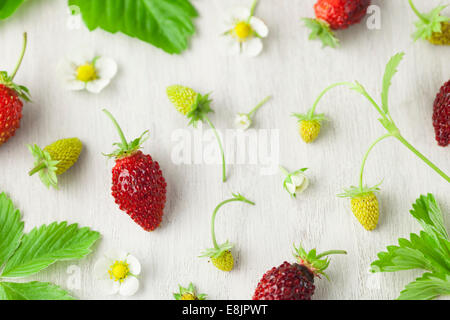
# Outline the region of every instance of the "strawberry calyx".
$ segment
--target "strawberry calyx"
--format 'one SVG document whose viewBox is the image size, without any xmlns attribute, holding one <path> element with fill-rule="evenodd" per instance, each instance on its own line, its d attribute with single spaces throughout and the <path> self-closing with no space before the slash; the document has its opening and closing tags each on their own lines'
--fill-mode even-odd
<svg viewBox="0 0 450 320">
<path fill-rule="evenodd" d="M 359 186 L 352 186 L 348 188 L 345 188 L 343 193 L 337 195 L 338 197 L 345 198 L 351 198 L 351 199 L 379 192 L 380 190 L 379 186 L 380 186 L 382 182 L 380 182 L 380 183 L 372 187 L 364 186 L 363 187 Z"/>
<path fill-rule="evenodd" d="M 429 13 L 425 14 L 418 11 L 414 4 L 412 0 L 408 0 L 410 5 L 410 6 L 419 19 L 415 24 L 417 30 L 413 33 L 413 37 L 415 41 L 419 39 L 430 39 L 434 33 L 442 33 L 442 23 L 450 21 L 450 17 L 444 16 L 440 14 L 447 6 L 445 5 L 441 5 L 431 10 Z"/>
<path fill-rule="evenodd" d="M 316 114 L 310 109 L 307 114 L 297 113 L 292 113 L 292 116 L 297 118 L 298 122 L 305 121 L 317 121 L 320 123 L 323 121 L 327 120 L 325 114 Z"/>
<path fill-rule="evenodd" d="M 15 91 L 19 97 L 26 101 L 30 101 L 30 94 L 28 89 L 24 86 L 15 84 L 13 80 L 19 69 L 24 57 L 27 45 L 27 33 L 23 33 L 23 46 L 21 54 L 19 59 L 13 72 L 10 77 L 6 71 L 0 71 L 0 84 L 1 84 Z"/>
<path fill-rule="evenodd" d="M 185 288 L 180 285 L 179 286 L 179 291 L 178 293 L 174 293 L 173 295 L 176 300 L 206 300 L 207 295 L 205 294 L 198 294 L 197 296 L 195 288 L 192 282 L 191 282 L 188 287 L 189 288 Z"/>
<path fill-rule="evenodd" d="M 334 33 L 331 29 L 329 23 L 321 19 L 303 18 L 302 20 L 307 28 L 311 29 L 311 32 L 309 36 L 309 40 L 313 40 L 318 39 L 322 41 L 323 47 L 327 47 L 336 48 L 339 46 L 339 40 L 335 37 Z"/>
<path fill-rule="evenodd" d="M 211 109 L 210 104 L 212 101 L 209 97 L 209 93 L 205 95 L 197 94 L 196 99 L 195 101 L 186 115 L 189 120 L 190 118 L 189 125 L 190 125 L 194 126 L 192 127 L 196 127 L 199 121 L 203 121 L 207 119 L 207 114 L 213 112 L 215 112 Z"/>
<path fill-rule="evenodd" d="M 36 145 L 26 145 L 35 159 L 34 168 L 29 171 L 29 177 L 39 172 L 39 176 L 44 185 L 48 188 L 51 186 L 57 189 L 58 181 L 56 171 L 58 170 L 57 166 L 60 162 L 60 161 L 52 159 L 50 154 L 35 144 Z"/>
<path fill-rule="evenodd" d="M 326 257 L 329 255 L 336 254 L 347 254 L 347 252 L 343 250 L 330 250 L 317 255 L 316 249 L 312 249 L 311 251 L 307 252 L 300 244 L 298 248 L 294 245 L 294 255 L 297 259 L 299 264 L 306 267 L 313 275 L 319 277 L 322 275 L 328 279 L 328 276 L 324 272 L 328 267 L 330 263 L 330 258 Z"/>
<path fill-rule="evenodd" d="M 129 142 L 128 143 L 123 132 L 121 128 L 116 120 L 113 116 L 108 110 L 104 109 L 103 112 L 110 118 L 117 130 L 121 140 L 121 142 L 112 144 L 118 148 L 118 149 L 109 154 L 103 154 L 108 157 L 113 157 L 117 159 L 127 157 L 133 155 L 137 151 L 141 149 L 141 145 L 149 138 L 149 130 L 145 131 L 141 136 Z"/>
</svg>

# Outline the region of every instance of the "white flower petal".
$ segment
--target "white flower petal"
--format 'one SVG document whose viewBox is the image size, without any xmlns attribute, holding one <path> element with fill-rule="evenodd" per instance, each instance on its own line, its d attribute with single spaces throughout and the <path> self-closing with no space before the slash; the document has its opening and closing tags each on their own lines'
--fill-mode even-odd
<svg viewBox="0 0 450 320">
<path fill-rule="evenodd" d="M 247 130 L 251 125 L 251 119 L 245 114 L 238 114 L 235 119 L 235 124 L 236 128 L 243 130 Z"/>
<path fill-rule="evenodd" d="M 297 193 L 302 193 L 309 185 L 309 180 L 306 176 L 304 180 L 304 181 L 301 186 L 297 187 Z"/>
<path fill-rule="evenodd" d="M 295 185 L 291 183 L 286 183 L 286 188 L 287 188 L 289 193 L 292 195 L 296 193 L 296 189 L 297 189 Z"/>
<path fill-rule="evenodd" d="M 117 71 L 117 66 L 116 62 L 112 59 L 107 57 L 101 57 L 95 61 L 95 68 L 100 79 L 106 79 L 110 80 L 111 79 L 116 75 Z"/>
<path fill-rule="evenodd" d="M 249 40 L 242 43 L 242 52 L 245 54 L 250 57 L 254 57 L 260 54 L 263 48 L 263 44 L 261 39 L 259 38 L 253 38 Z"/>
<path fill-rule="evenodd" d="M 240 44 L 236 39 L 231 36 L 226 36 L 226 47 L 227 53 L 231 55 L 235 55 L 239 54 L 241 50 L 240 45 Z"/>
<path fill-rule="evenodd" d="M 234 21 L 238 20 L 239 21 L 246 21 L 250 16 L 250 10 L 249 8 L 241 7 L 236 7 L 231 10 L 231 16 Z"/>
<path fill-rule="evenodd" d="M 95 80 L 87 82 L 86 87 L 87 91 L 91 92 L 92 93 L 98 93 L 102 91 L 110 82 L 110 80 L 108 79 L 99 79 Z"/>
<path fill-rule="evenodd" d="M 118 261 L 124 261 L 128 255 L 129 254 L 125 251 L 121 250 L 109 249 L 111 250 L 106 251 L 104 255 L 105 257 L 113 262 Z"/>
<path fill-rule="evenodd" d="M 93 50 L 89 48 L 87 48 L 70 54 L 68 58 L 72 62 L 78 66 L 83 65 L 87 63 L 90 63 L 95 58 L 95 54 Z"/>
<path fill-rule="evenodd" d="M 66 59 L 64 59 L 58 64 L 57 69 L 58 73 L 62 78 L 66 80 L 70 80 L 75 79 L 77 66 L 72 62 Z"/>
<path fill-rule="evenodd" d="M 139 281 L 136 277 L 130 276 L 129 276 L 121 283 L 119 293 L 123 296 L 130 296 L 135 294 L 139 288 Z"/>
<path fill-rule="evenodd" d="M 126 261 L 128 264 L 130 273 L 131 273 L 134 275 L 139 275 L 141 271 L 141 265 L 137 258 L 132 255 L 128 255 L 126 259 Z"/>
<path fill-rule="evenodd" d="M 250 24 L 254 31 L 261 37 L 263 37 L 263 38 L 268 36 L 269 30 L 265 23 L 260 19 L 256 17 L 252 17 L 250 20 Z"/>
<path fill-rule="evenodd" d="M 114 281 L 110 279 L 106 280 L 102 280 L 98 281 L 98 286 L 103 293 L 110 295 L 117 294 L 121 288 L 121 286 L 119 282 L 118 281 Z"/>
<path fill-rule="evenodd" d="M 64 87 L 68 90 L 77 91 L 85 89 L 86 85 L 84 82 L 74 79 L 72 80 L 68 80 L 64 81 Z"/>
<path fill-rule="evenodd" d="M 98 279 L 103 280 L 109 279 L 109 275 L 108 271 L 113 262 L 112 260 L 105 257 L 103 257 L 96 261 L 96 262 L 93 269 L 94 276 Z"/>
<path fill-rule="evenodd" d="M 301 186 L 306 178 L 304 174 L 302 173 L 297 173 L 296 175 L 292 175 L 291 178 L 292 181 L 295 186 L 297 187 Z"/>
</svg>

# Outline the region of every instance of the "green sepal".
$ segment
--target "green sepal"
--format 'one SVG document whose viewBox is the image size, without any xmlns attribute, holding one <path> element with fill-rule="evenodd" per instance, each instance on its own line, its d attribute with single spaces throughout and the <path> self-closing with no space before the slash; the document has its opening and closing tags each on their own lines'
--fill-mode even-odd
<svg viewBox="0 0 450 320">
<path fill-rule="evenodd" d="M 189 288 L 185 288 L 180 285 L 179 286 L 179 293 L 174 293 L 173 295 L 176 300 L 182 300 L 182 296 L 186 294 L 190 294 L 194 296 L 197 300 L 206 300 L 207 295 L 205 294 L 201 294 L 197 295 L 196 292 L 195 288 L 192 282 L 191 282 L 188 287 Z"/>
<path fill-rule="evenodd" d="M 351 186 L 350 188 L 344 189 L 344 193 L 339 194 L 336 196 L 343 198 L 349 198 L 353 199 L 354 198 L 359 197 L 373 193 L 379 192 L 380 190 L 379 186 L 383 183 L 381 181 L 380 183 L 372 187 L 365 186 L 361 188 L 358 186 Z"/>
<path fill-rule="evenodd" d="M 339 45 L 339 40 L 335 36 L 328 23 L 325 21 L 318 19 L 306 18 L 302 18 L 302 20 L 305 24 L 305 26 L 312 30 L 309 36 L 309 39 L 312 40 L 318 39 L 322 41 L 323 47 L 327 47 L 328 46 L 336 49 Z"/>
<path fill-rule="evenodd" d="M 190 118 L 189 125 L 190 125 L 194 126 L 192 127 L 196 127 L 198 122 L 204 120 L 206 115 L 209 113 L 214 112 L 211 108 L 209 104 L 213 101 L 209 98 L 209 93 L 205 95 L 197 94 L 196 100 L 192 106 L 190 110 L 186 115 L 189 120 Z"/>
<path fill-rule="evenodd" d="M 333 250 L 322 253 L 318 255 L 316 249 L 312 249 L 311 251 L 307 252 L 300 244 L 298 248 L 294 245 L 294 250 L 293 255 L 298 259 L 300 263 L 307 267 L 315 276 L 322 275 L 326 277 L 329 280 L 328 276 L 324 272 L 328 267 L 330 263 L 330 258 L 325 256 L 332 254 L 346 254 L 347 252 L 343 250 Z"/>
<path fill-rule="evenodd" d="M 421 19 L 415 22 L 416 30 L 413 34 L 414 41 L 417 41 L 419 39 L 428 39 L 432 37 L 433 33 L 442 33 L 442 23 L 450 21 L 450 17 L 439 15 L 447 7 L 446 5 L 442 5 L 433 9 L 427 14 L 420 14 L 419 18 Z M 411 7 L 412 5 L 411 1 L 410 3 Z"/>
<path fill-rule="evenodd" d="M 36 145 L 26 145 L 35 159 L 34 168 L 29 174 L 30 176 L 38 172 L 41 180 L 44 185 L 48 188 L 51 186 L 57 189 L 58 187 L 58 180 L 56 172 L 58 168 L 57 167 L 60 161 L 53 160 L 48 152 L 42 149 Z"/>
<path fill-rule="evenodd" d="M 221 257 L 226 251 L 230 251 L 234 246 L 233 244 L 228 241 L 226 241 L 226 242 L 218 246 L 218 248 L 209 248 L 203 251 L 200 257 L 204 257 L 217 258 Z"/>
<path fill-rule="evenodd" d="M 309 112 L 305 114 L 297 113 L 292 113 L 292 116 L 297 118 L 298 120 L 298 122 L 305 121 L 316 121 L 320 122 L 328 120 L 327 119 L 325 115 L 326 114 L 316 114 L 311 112 L 312 110 L 309 111 Z"/>
<path fill-rule="evenodd" d="M 142 144 L 149 139 L 149 132 L 147 129 L 141 136 L 129 142 L 125 146 L 122 142 L 113 143 L 113 147 L 114 146 L 118 148 L 110 154 L 102 154 L 105 156 L 113 158 L 118 158 L 125 157 L 129 155 L 142 148 Z"/>
<path fill-rule="evenodd" d="M 6 71 L 0 71 L 0 83 L 13 90 L 18 94 L 18 96 L 28 102 L 32 101 L 31 100 L 29 89 L 24 86 L 15 84 L 12 79 L 8 74 Z"/>
</svg>

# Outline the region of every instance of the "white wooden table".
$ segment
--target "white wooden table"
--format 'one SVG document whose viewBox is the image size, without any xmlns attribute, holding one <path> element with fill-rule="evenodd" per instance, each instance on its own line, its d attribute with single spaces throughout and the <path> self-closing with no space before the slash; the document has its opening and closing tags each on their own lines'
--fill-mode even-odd
<svg viewBox="0 0 450 320">
<path fill-rule="evenodd" d="M 343 44 L 339 50 L 322 50 L 319 43 L 306 41 L 308 31 L 303 27 L 299 17 L 313 16 L 313 1 L 277 0 L 262 0 L 255 14 L 265 20 L 270 29 L 263 54 L 254 59 L 227 56 L 222 47 L 220 22 L 226 9 L 241 3 L 249 6 L 251 1 L 195 0 L 201 16 L 196 22 L 198 33 L 192 40 L 190 49 L 180 56 L 171 56 L 147 44 L 120 34 L 114 35 L 99 30 L 91 33 L 84 27 L 73 31 L 66 27 L 68 15 L 65 1 L 32 1 L 21 8 L 10 20 L 0 23 L 1 69 L 13 68 L 21 45 L 21 33 L 26 30 L 29 34 L 28 52 L 16 80 L 30 89 L 34 102 L 25 105 L 22 126 L 16 137 L 0 148 L 0 189 L 8 193 L 23 214 L 27 230 L 45 223 L 66 220 L 100 231 L 103 237 L 94 254 L 79 262 L 65 262 L 54 265 L 34 278 L 70 288 L 68 266 L 75 265 L 81 269 L 81 287 L 70 291 L 80 299 L 117 298 L 101 295 L 92 273 L 94 262 L 101 253 L 112 248 L 127 250 L 139 258 L 143 266 L 140 289 L 135 299 L 171 299 L 179 283 L 186 285 L 191 281 L 212 299 L 250 299 L 262 273 L 286 260 L 293 261 L 291 244 L 301 242 L 308 248 L 348 250 L 348 255 L 333 257 L 328 273 L 332 281 L 318 280 L 315 299 L 394 299 L 403 287 L 420 273 L 408 272 L 370 276 L 367 270 L 377 253 L 398 239 L 421 229 L 408 212 L 418 195 L 430 192 L 435 194 L 446 216 L 446 225 L 450 227 L 450 185 L 395 140 L 385 141 L 374 150 L 367 163 L 366 182 L 374 185 L 384 178 L 380 195 L 381 214 L 379 226 L 374 232 L 366 232 L 351 214 L 348 201 L 335 197 L 343 188 L 356 183 L 362 157 L 371 142 L 385 131 L 376 120 L 378 115 L 363 98 L 345 88 L 337 89 L 325 97 L 318 109 L 330 118 L 317 142 L 311 145 L 304 144 L 298 135 L 296 122 L 290 112 L 305 112 L 323 88 L 333 82 L 358 79 L 378 101 L 385 63 L 396 52 L 405 51 L 406 55 L 392 86 L 390 102 L 392 115 L 405 137 L 446 172 L 450 172 L 450 149 L 436 146 L 431 120 L 432 104 L 439 87 L 450 78 L 450 48 L 433 46 L 425 42 L 413 43 L 410 37 L 416 18 L 405 1 L 373 1 L 381 10 L 381 30 L 369 30 L 364 23 L 337 34 Z M 210 117 L 219 129 L 232 128 L 235 113 L 247 111 L 269 93 L 275 98 L 255 115 L 255 129 L 279 129 L 279 162 L 290 169 L 310 167 L 311 188 L 293 200 L 282 188 L 280 174 L 261 176 L 257 165 L 236 165 L 228 167 L 229 179 L 225 185 L 220 182 L 220 165 L 177 165 L 170 159 L 174 145 L 170 135 L 176 130 L 186 128 L 186 119 L 177 113 L 166 99 L 165 87 L 175 83 L 187 84 L 202 92 L 213 91 L 215 113 Z M 101 153 L 110 151 L 118 138 L 110 122 L 101 111 L 106 106 L 118 119 L 130 139 L 150 128 L 152 138 L 143 146 L 161 165 L 168 184 L 168 201 L 162 226 L 153 233 L 145 233 L 117 208 L 110 194 L 111 169 L 114 163 L 105 159 Z M 99 95 L 64 91 L 55 66 L 65 55 L 84 46 L 95 49 L 100 54 L 113 57 L 119 64 L 119 73 L 110 86 Z M 62 178 L 60 191 L 46 190 L 37 177 L 29 178 L 27 174 L 33 161 L 25 145 L 33 142 L 43 146 L 59 138 L 77 136 L 86 144 L 79 163 Z M 219 213 L 216 226 L 219 242 L 228 239 L 236 244 L 237 267 L 230 273 L 221 273 L 205 260 L 197 257 L 202 249 L 210 246 L 209 224 L 211 212 L 218 203 L 230 196 L 230 192 L 240 192 L 257 203 L 255 207 L 232 203 Z M 416 0 L 417 7 L 427 10 L 437 5 L 439 1 Z"/>
</svg>

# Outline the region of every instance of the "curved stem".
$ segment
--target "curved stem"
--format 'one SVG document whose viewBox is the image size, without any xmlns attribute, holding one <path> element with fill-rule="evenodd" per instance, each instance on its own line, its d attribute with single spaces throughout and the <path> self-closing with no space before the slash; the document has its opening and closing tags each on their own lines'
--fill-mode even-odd
<svg viewBox="0 0 450 320">
<path fill-rule="evenodd" d="M 128 143 L 122 130 L 116 120 L 113 116 L 108 110 L 104 109 L 103 110 L 103 111 L 111 120 L 116 128 L 118 132 L 122 143 L 126 150 L 127 149 L 129 148 Z"/>
<path fill-rule="evenodd" d="M 45 168 L 46 168 L 46 164 L 43 162 L 42 162 L 30 171 L 28 172 L 29 176 L 31 176 Z"/>
<path fill-rule="evenodd" d="M 340 83 L 336 83 L 329 86 L 323 90 L 314 103 L 312 108 L 310 109 L 309 114 L 310 115 L 312 116 L 313 115 L 318 104 L 324 95 L 330 90 L 338 86 L 346 85 L 350 85 L 351 86 L 352 84 L 348 82 L 338 82 Z"/>
<path fill-rule="evenodd" d="M 258 0 L 254 0 L 254 2 L 252 4 L 250 11 L 250 15 L 248 19 L 250 22 L 251 17 L 253 17 L 256 7 L 256 6 L 258 2 Z"/>
<path fill-rule="evenodd" d="M 450 183 L 450 177 L 446 174 L 433 163 L 421 153 L 416 149 L 406 140 L 399 134 L 395 136 L 401 143 L 402 143 L 411 151 L 422 160 L 435 171 L 443 178 L 448 182 Z"/>
<path fill-rule="evenodd" d="M 23 45 L 21 54 L 19 59 L 13 72 L 11 76 L 11 81 L 13 80 L 17 73 L 17 72 L 19 69 L 24 57 L 27 45 L 27 34 L 26 31 L 23 35 Z"/>
<path fill-rule="evenodd" d="M 316 256 L 316 259 L 319 259 L 325 256 L 331 255 L 334 254 L 346 254 L 348 253 L 344 250 L 330 250 L 325 252 L 324 252 Z"/>
<path fill-rule="evenodd" d="M 249 117 L 250 117 L 260 108 L 268 101 L 273 97 L 271 96 L 269 96 L 264 99 L 257 105 L 247 114 L 248 116 Z"/>
<path fill-rule="evenodd" d="M 414 12 L 423 22 L 428 23 L 429 23 L 429 20 L 423 16 L 423 14 L 419 12 L 412 1 L 413 0 L 408 0 L 411 7 Z"/>
<path fill-rule="evenodd" d="M 222 162 L 222 181 L 225 182 L 226 182 L 226 166 L 224 153 L 222 143 L 220 138 L 214 126 L 207 116 L 205 114 L 204 118 L 205 120 L 209 125 L 213 131 L 218 142 L 220 151 L 221 152 Z"/>
<path fill-rule="evenodd" d="M 232 198 L 222 202 L 218 205 L 216 207 L 212 215 L 211 224 L 211 232 L 213 244 L 215 249 L 219 249 L 219 246 L 216 239 L 215 232 L 215 220 L 218 210 L 224 205 L 231 202 L 236 202 L 238 201 L 250 204 L 250 205 L 254 205 L 255 203 L 247 199 L 243 198 Z"/>
<path fill-rule="evenodd" d="M 360 174 L 359 185 L 361 192 L 363 189 L 363 175 L 366 162 L 367 159 L 369 154 L 371 151 L 375 146 L 377 144 L 384 139 L 392 136 L 392 134 L 388 133 L 390 134 L 386 134 L 377 139 L 369 148 L 366 153 L 363 159 L 362 166 L 361 164 Z"/>
</svg>

